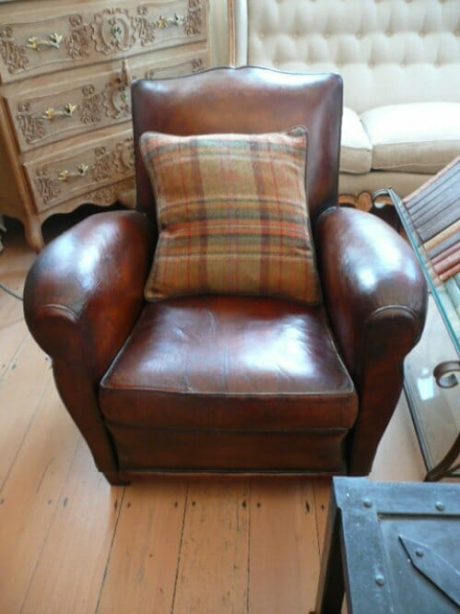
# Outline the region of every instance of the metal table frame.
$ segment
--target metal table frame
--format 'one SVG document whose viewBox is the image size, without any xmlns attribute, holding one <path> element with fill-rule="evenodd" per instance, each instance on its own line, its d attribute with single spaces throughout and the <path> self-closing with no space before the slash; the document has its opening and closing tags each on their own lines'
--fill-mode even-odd
<svg viewBox="0 0 460 614">
<path fill-rule="evenodd" d="M 459 460 L 460 452 L 460 433 L 447 451 L 442 460 L 435 464 L 432 463 L 425 435 L 415 408 L 416 403 L 409 379 L 405 377 L 404 390 L 424 461 L 427 471 L 424 481 L 431 482 L 447 477 L 460 477 L 460 464 Z M 380 190 L 373 195 L 374 199 L 384 195 L 389 196 L 399 216 L 401 223 L 414 250 L 426 279 L 439 312 L 444 322 L 447 331 L 452 339 L 454 346 L 458 347 L 458 340 L 453 338 L 452 330 L 440 301 L 435 286 L 425 263 L 414 240 L 413 231 L 410 227 L 406 218 L 407 214 L 401 199 L 393 189 Z M 454 373 L 460 371 L 460 360 L 452 360 L 436 365 L 433 371 L 433 375 L 438 385 L 442 388 L 448 388 L 458 385 L 458 381 Z"/>
</svg>

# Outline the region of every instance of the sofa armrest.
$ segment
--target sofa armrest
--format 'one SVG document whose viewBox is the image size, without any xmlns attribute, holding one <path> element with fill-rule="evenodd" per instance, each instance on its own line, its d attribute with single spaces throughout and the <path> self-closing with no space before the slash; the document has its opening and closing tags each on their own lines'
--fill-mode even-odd
<svg viewBox="0 0 460 614">
<path fill-rule="evenodd" d="M 320 218 L 316 227 L 316 234 L 323 291 L 329 316 L 346 365 L 355 383 L 360 400 L 360 410 L 350 443 L 350 474 L 364 474 L 369 473 L 378 443 L 390 419 L 402 389 L 404 358 L 417 342 L 423 330 L 426 314 L 427 296 L 426 283 L 415 256 L 410 247 L 389 225 L 372 215 L 351 209 L 334 207 L 325 212 Z"/>
<path fill-rule="evenodd" d="M 152 233 L 148 219 L 136 211 L 98 213 L 88 218 L 60 236 L 47 246 L 39 256 L 27 276 L 24 293 L 24 309 L 26 321 L 33 336 L 45 352 L 51 356 L 56 383 L 63 401 L 89 445 L 97 465 L 115 483 L 117 468 L 109 438 L 99 411 L 97 400 L 98 382 L 129 335 L 144 305 L 143 289 L 151 262 L 152 250 Z"/>
</svg>

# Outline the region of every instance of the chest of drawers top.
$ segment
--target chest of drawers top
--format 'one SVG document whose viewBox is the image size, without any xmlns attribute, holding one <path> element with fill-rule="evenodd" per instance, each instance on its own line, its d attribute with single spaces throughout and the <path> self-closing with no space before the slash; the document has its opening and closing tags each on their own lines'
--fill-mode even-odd
<svg viewBox="0 0 460 614">
<path fill-rule="evenodd" d="M 130 207 L 135 204 L 133 142 L 131 116 L 131 83 L 137 79 L 158 79 L 194 73 L 210 67 L 209 18 L 208 0 L 49 0 L 0 0 L 0 182 L 2 186 L 0 197 L 0 213 L 18 218 L 24 223 L 27 240 L 37 251 L 43 247 L 41 224 L 50 215 L 69 212 L 86 203 L 108 206 L 118 202 Z"/>
<path fill-rule="evenodd" d="M 201 41 L 206 39 L 207 0 L 164 0 L 158 1 L 120 0 L 108 3 L 100 0 L 83 2 L 69 1 L 60 2 L 48 1 L 8 2 L 0 4 L 0 79 L 2 83 L 10 83 L 26 78 L 97 63 L 116 58 L 125 58 L 153 50 L 170 48 Z"/>
</svg>

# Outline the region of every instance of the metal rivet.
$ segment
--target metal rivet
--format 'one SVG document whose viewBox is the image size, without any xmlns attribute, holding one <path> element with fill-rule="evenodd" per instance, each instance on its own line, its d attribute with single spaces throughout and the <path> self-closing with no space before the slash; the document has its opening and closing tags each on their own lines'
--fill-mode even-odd
<svg viewBox="0 0 460 614">
<path fill-rule="evenodd" d="M 419 549 L 416 549 L 415 554 L 419 557 L 423 557 L 424 555 L 424 554 L 423 550 Z"/>
<path fill-rule="evenodd" d="M 363 503 L 364 507 L 369 508 L 373 507 L 372 506 L 372 503 L 370 499 L 366 498 L 363 501 Z"/>
<path fill-rule="evenodd" d="M 443 511 L 445 510 L 445 506 L 442 502 L 438 501 L 435 506 L 437 511 Z"/>
<path fill-rule="evenodd" d="M 379 586 L 384 586 L 385 582 L 383 575 L 379 574 L 378 573 L 375 577 L 375 583 Z"/>
</svg>

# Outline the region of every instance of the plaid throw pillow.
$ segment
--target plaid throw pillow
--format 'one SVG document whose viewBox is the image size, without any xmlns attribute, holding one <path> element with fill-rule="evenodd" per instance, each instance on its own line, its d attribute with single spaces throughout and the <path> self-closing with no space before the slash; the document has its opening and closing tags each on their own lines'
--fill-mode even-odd
<svg viewBox="0 0 460 614">
<path fill-rule="evenodd" d="M 176 296 L 196 294 L 226 294 L 278 296 L 305 302 L 310 304 L 320 302 L 320 293 L 307 212 L 305 184 L 307 135 L 305 128 L 296 128 L 287 132 L 249 135 L 235 134 L 222 134 L 181 137 L 151 132 L 141 135 L 140 146 L 156 199 L 159 234 L 153 265 L 145 289 L 146 299 L 152 301 Z"/>
</svg>

